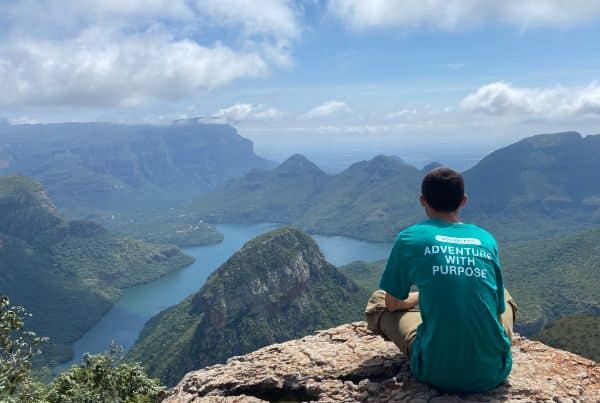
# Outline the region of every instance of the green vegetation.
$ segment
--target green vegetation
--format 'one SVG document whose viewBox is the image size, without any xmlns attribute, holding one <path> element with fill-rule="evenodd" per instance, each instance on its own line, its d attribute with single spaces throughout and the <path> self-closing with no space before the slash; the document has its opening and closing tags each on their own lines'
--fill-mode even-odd
<svg viewBox="0 0 600 403">
<path fill-rule="evenodd" d="M 538 240 L 505 244 L 500 251 L 500 256 L 503 263 L 505 283 L 520 307 L 517 317 L 520 332 L 526 335 L 535 333 L 550 321 L 572 314 L 596 314 L 600 309 L 600 239 L 600 228 L 578 234 L 559 237 L 554 239 Z"/>
<path fill-rule="evenodd" d="M 159 377 L 168 384 L 174 384 L 189 370 L 224 361 L 227 357 L 246 353 L 262 346 L 298 337 L 319 329 L 361 319 L 368 292 L 356 285 L 325 260 L 314 240 L 297 230 L 285 228 L 266 233 L 250 241 L 211 275 L 199 292 L 181 303 L 162 312 L 147 323 L 129 357 L 142 362 L 151 374 Z"/>
<path fill-rule="evenodd" d="M 600 151 L 600 135 L 582 137 L 578 132 L 568 132 L 533 136 L 493 152 L 484 158 L 475 166 L 464 173 L 467 190 L 470 200 L 465 212 L 465 219 L 479 223 L 493 231 L 499 239 L 512 240 L 526 240 L 582 231 L 600 225 L 600 183 L 590 178 L 590 173 L 600 171 L 600 161 L 597 156 Z"/>
<path fill-rule="evenodd" d="M 271 171 L 251 173 L 232 181 L 196 202 L 190 209 L 194 221 L 203 218 L 211 222 L 249 223 L 254 222 L 275 222 L 290 223 L 313 233 L 344 235 L 371 241 L 390 241 L 400 229 L 421 220 L 424 216 L 418 202 L 422 172 L 396 158 L 380 156 L 353 165 L 339 174 L 328 175 L 302 156 L 296 155 Z M 583 137 L 577 133 L 558 133 L 534 136 L 494 152 L 484 158 L 475 166 L 464 173 L 469 201 L 464 212 L 465 220 L 478 223 L 494 232 L 498 239 L 508 241 L 547 238 L 549 233 L 554 235 L 583 231 L 600 224 L 600 187 L 597 181 L 590 180 L 589 173 L 600 171 L 600 135 Z"/>
<path fill-rule="evenodd" d="M 96 355 L 85 354 L 81 365 L 73 366 L 47 385 L 35 381 L 32 377 L 31 370 L 32 366 L 31 359 L 42 352 L 37 347 L 48 340 L 24 329 L 24 320 L 30 315 L 21 307 L 10 306 L 8 297 L 3 295 L 0 298 L 0 401 L 10 403 L 92 403 L 99 402 L 148 403 L 155 402 L 159 393 L 163 388 L 158 380 L 148 378 L 144 369 L 139 363 L 123 363 L 119 348 L 113 345 L 108 352 Z"/>
<path fill-rule="evenodd" d="M 97 224 L 86 221 L 66 221 L 59 217 L 48 196 L 40 185 L 22 176 L 0 177 L 0 290 L 10 290 L 14 302 L 27 308 L 33 315 L 30 323 L 31 329 L 40 334 L 48 335 L 51 340 L 38 364 L 51 364 L 69 360 L 72 354 L 70 345 L 100 319 L 118 298 L 122 288 L 155 279 L 176 268 L 188 265 L 194 260 L 185 255 L 175 246 L 150 244 L 111 234 Z"/>
<path fill-rule="evenodd" d="M 21 396 L 28 396 L 30 387 L 32 383 L 29 377 L 31 369 L 31 359 L 42 352 L 37 347 L 48 339 L 37 337 L 34 332 L 24 330 L 24 319 L 29 316 L 23 307 L 11 306 L 8 296 L 0 295 L 0 401 L 12 400 L 16 401 Z"/>
<path fill-rule="evenodd" d="M 339 268 L 343 273 L 362 287 L 372 292 L 377 289 L 381 277 L 385 268 L 386 260 L 381 260 L 374 262 L 356 261 L 340 267 Z"/>
<path fill-rule="evenodd" d="M 252 222 L 277 222 L 290 223 L 314 233 L 343 235 L 375 241 L 388 241 L 402 228 L 423 217 L 417 198 L 421 172 L 414 167 L 406 164 L 396 157 L 377 156 L 373 160 L 356 163 L 340 174 L 328 175 L 301 155 L 295 155 L 271 171 L 255 172 L 231 181 L 222 188 L 210 194 L 193 205 L 190 216 L 196 219 L 203 218 L 211 222 L 247 223 Z"/>
<path fill-rule="evenodd" d="M 170 210 L 169 213 L 152 214 L 144 213 L 140 213 L 135 215 L 123 214 L 113 214 L 108 217 L 101 215 L 95 215 L 92 217 L 100 222 L 112 231 L 147 242 L 172 244 L 181 247 L 209 245 L 221 242 L 223 240 L 223 236 L 214 226 L 206 224 L 200 220 L 196 221 L 191 220 L 184 214 L 180 214 Z"/>
<path fill-rule="evenodd" d="M 252 142 L 240 136 L 232 126 L 221 124 L 201 124 L 189 121 L 171 125 L 127 125 L 96 123 L 71 123 L 28 125 L 0 125 L 0 150 L 1 174 L 21 173 L 33 177 L 44 185 L 60 209 L 71 218 L 87 217 L 91 213 L 154 213 L 186 203 L 232 178 L 256 169 L 268 169 L 272 164 L 254 154 Z"/>
<path fill-rule="evenodd" d="M 600 316 L 582 315 L 574 315 L 564 317 L 556 321 L 551 322 L 532 338 L 550 346 L 572 352 L 596 361 L 600 363 Z"/>
<path fill-rule="evenodd" d="M 157 401 L 158 393 L 164 389 L 161 385 L 159 380 L 149 378 L 143 366 L 138 363 L 131 363 L 123 361 L 120 349 L 113 345 L 110 350 L 105 353 L 96 355 L 84 354 L 82 364 L 73 366 L 53 380 L 46 389 L 42 399 L 50 403 L 111 402 L 138 403 L 152 403 Z"/>
</svg>

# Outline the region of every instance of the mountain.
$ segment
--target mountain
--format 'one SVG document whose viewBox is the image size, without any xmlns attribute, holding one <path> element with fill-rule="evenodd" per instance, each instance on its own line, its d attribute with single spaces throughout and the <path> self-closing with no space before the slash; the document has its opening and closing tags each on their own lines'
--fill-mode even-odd
<svg viewBox="0 0 600 403">
<path fill-rule="evenodd" d="M 593 174 L 600 171 L 600 135 L 582 137 L 577 131 L 532 136 L 488 155 L 472 168 L 464 173 L 465 181 L 470 200 L 469 207 L 465 209 L 465 218 L 479 222 L 503 237 L 510 239 L 543 238 L 555 232 L 564 232 L 587 228 L 600 223 L 600 183 L 593 179 Z"/>
<path fill-rule="evenodd" d="M 28 320 L 28 326 L 37 333 L 51 338 L 50 344 L 44 346 L 44 356 L 49 362 L 68 361 L 72 353 L 70 345 L 91 327 L 112 305 L 118 298 L 121 289 L 157 278 L 171 270 L 190 264 L 193 260 L 174 246 L 151 244 L 111 234 L 99 224 L 87 221 L 67 221 L 62 218 L 43 187 L 38 183 L 24 176 L 1 176 L 0 181 L 0 294 L 7 294 L 15 305 L 22 305 L 34 316 Z"/>
<path fill-rule="evenodd" d="M 192 212 L 206 217 L 210 221 L 226 221 L 239 223 L 254 222 L 293 222 L 303 215 L 307 208 L 315 203 L 325 189 L 328 175 L 302 155 L 294 155 L 271 171 L 255 171 L 247 174 L 243 177 L 231 180 L 227 184 L 211 193 L 193 207 Z"/>
<path fill-rule="evenodd" d="M 317 203 L 309 207 L 307 212 L 299 221 L 300 226 L 312 232 L 345 235 L 355 237 L 359 234 L 365 239 L 383 241 L 392 239 L 400 229 L 417 220 L 422 214 L 417 197 L 420 185 L 421 173 L 414 167 L 405 163 L 398 157 L 380 155 L 369 161 L 364 161 L 354 164 L 339 174 L 331 176 Z"/>
<path fill-rule="evenodd" d="M 533 338 L 547 345 L 569 351 L 580 355 L 600 363 L 600 324 L 600 316 L 582 315 L 571 315 L 552 322 L 547 325 L 538 333 Z"/>
<path fill-rule="evenodd" d="M 400 402 L 541 402 L 560 401 L 597 402 L 600 397 L 600 365 L 585 358 L 520 337 L 513 341 L 512 353 L 514 365 L 508 380 L 496 388 L 477 394 L 450 394 L 419 382 L 410 375 L 407 359 L 393 343 L 385 341 L 367 330 L 365 322 L 356 322 L 321 331 L 303 338 L 269 346 L 239 357 L 233 357 L 226 363 L 196 370 L 187 374 L 177 385 L 163 393 L 163 403 L 185 403 L 235 402 L 254 403 L 279 402 L 368 402 L 377 403 Z"/>
<path fill-rule="evenodd" d="M 500 250 L 500 257 L 504 267 L 504 278 L 507 286 L 519 305 L 520 310 L 517 316 L 521 333 L 529 335 L 535 333 L 547 323 L 567 315 L 577 314 L 600 315 L 600 245 L 600 228 L 581 233 L 562 236 L 555 239 L 547 239 L 517 242 L 508 244 Z"/>
<path fill-rule="evenodd" d="M 368 294 L 327 262 L 313 239 L 296 229 L 284 228 L 266 233 L 248 242 L 211 275 L 199 292 L 177 305 L 162 312 L 147 323 L 136 344 L 129 354 L 129 358 L 143 363 L 151 375 L 158 376 L 166 383 L 173 384 L 188 370 L 224 361 L 228 357 L 245 353 L 262 346 L 300 336 L 318 329 L 361 318 Z"/>
<path fill-rule="evenodd" d="M 600 315 L 600 290 L 597 286 L 600 282 L 600 228 L 581 233 L 550 239 L 513 242 L 499 247 L 505 285 L 520 307 L 517 315 L 516 330 L 527 336 L 535 334 L 546 324 L 561 317 L 575 314 Z M 385 265 L 385 260 L 375 262 L 356 262 L 340 267 L 341 271 L 358 284 L 370 290 L 376 289 Z"/>
<path fill-rule="evenodd" d="M 278 222 L 291 223 L 309 231 L 327 234 L 336 234 L 378 241 L 390 240 L 399 229 L 416 220 L 421 214 L 417 197 L 421 174 L 416 168 L 405 163 L 397 157 L 381 156 L 354 164 L 339 174 L 331 175 L 325 173 L 302 155 L 294 155 L 279 166 L 270 171 L 251 173 L 230 182 L 199 201 L 190 208 L 191 216 L 204 218 L 212 222 Z"/>
<path fill-rule="evenodd" d="M 61 211 L 72 217 L 83 217 L 93 212 L 130 213 L 173 206 L 203 194 L 228 180 L 256 169 L 268 169 L 272 163 L 254 154 L 252 142 L 240 136 L 234 127 L 224 124 L 203 124 L 191 122 L 168 125 L 127 125 L 96 123 L 74 123 L 19 125 L 0 125 L 0 174 L 19 173 L 31 176 L 43 184 Z"/>
<path fill-rule="evenodd" d="M 253 173 L 232 181 L 192 205 L 190 216 L 216 222 L 251 222 L 272 221 L 292 224 L 312 232 L 342 235 L 373 241 L 390 241 L 400 229 L 424 218 L 418 199 L 421 179 L 425 173 L 395 157 L 378 156 L 369 161 L 362 161 L 335 175 L 325 174 L 304 157 L 296 155 L 272 171 Z M 574 132 L 533 136 L 490 154 L 464 174 L 469 201 L 464 210 L 464 218 L 490 229 L 500 240 L 518 240 L 549 237 L 556 233 L 577 232 L 600 224 L 600 184 L 590 178 L 591 173 L 600 171 L 600 135 L 583 137 Z M 437 167 L 438 163 L 432 163 L 427 168 Z"/>
<path fill-rule="evenodd" d="M 381 260 L 373 262 L 368 262 L 360 260 L 361 261 L 355 261 L 339 267 L 339 270 L 343 272 L 348 277 L 358 284 L 371 292 L 379 288 L 379 282 L 384 270 L 386 264 L 386 260 Z"/>
<path fill-rule="evenodd" d="M 444 166 L 443 164 L 434 161 L 427 164 L 421 169 L 421 172 L 425 174 L 434 169 L 437 168 Z"/>
</svg>

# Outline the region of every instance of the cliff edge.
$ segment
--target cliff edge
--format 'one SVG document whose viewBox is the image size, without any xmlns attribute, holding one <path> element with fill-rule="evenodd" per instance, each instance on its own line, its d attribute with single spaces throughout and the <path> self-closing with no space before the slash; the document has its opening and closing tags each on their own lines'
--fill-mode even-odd
<svg viewBox="0 0 600 403">
<path fill-rule="evenodd" d="M 417 382 L 410 374 L 405 358 L 394 345 L 368 331 L 364 322 L 355 322 L 319 332 L 299 339 L 268 346 L 246 355 L 233 357 L 224 363 L 188 373 L 174 388 L 168 390 L 163 397 L 166 403 L 200 402 L 296 402 L 307 401 L 330 402 L 482 402 L 498 401 L 519 402 L 554 401 L 567 402 L 600 402 L 600 366 L 595 362 L 565 351 L 555 349 L 519 336 L 513 343 L 513 370 L 507 381 L 496 389 L 481 394 L 459 395 L 445 394 L 427 385 Z"/>
</svg>

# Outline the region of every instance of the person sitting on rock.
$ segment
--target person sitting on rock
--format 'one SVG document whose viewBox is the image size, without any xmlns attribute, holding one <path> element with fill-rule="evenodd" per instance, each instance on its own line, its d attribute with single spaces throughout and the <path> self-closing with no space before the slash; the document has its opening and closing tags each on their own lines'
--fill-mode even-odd
<svg viewBox="0 0 600 403">
<path fill-rule="evenodd" d="M 510 373 L 512 364 L 511 351 L 516 304 L 504 287 L 496 240 L 490 233 L 475 225 L 459 221 L 459 211 L 467 202 L 462 175 L 451 169 L 442 167 L 430 171 L 422 180 L 420 201 L 429 219 L 405 229 L 398 234 L 390 254 L 377 291 L 369 299 L 365 313 L 369 329 L 394 342 L 409 359 L 411 372 L 417 380 L 427 383 L 443 391 L 467 393 L 484 391 L 500 385 Z M 416 287 L 418 291 L 410 292 L 411 287 Z"/>
</svg>

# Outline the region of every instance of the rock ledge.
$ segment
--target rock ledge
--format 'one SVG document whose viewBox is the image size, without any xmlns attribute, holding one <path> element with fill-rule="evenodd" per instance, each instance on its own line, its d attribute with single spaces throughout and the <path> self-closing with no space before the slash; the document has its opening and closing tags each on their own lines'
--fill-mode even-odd
<svg viewBox="0 0 600 403">
<path fill-rule="evenodd" d="M 246 355 L 229 359 L 226 364 L 216 365 L 188 373 L 178 385 L 166 392 L 164 401 L 170 403 L 193 402 L 296 402 L 307 401 L 330 402 L 483 402 L 498 401 L 521 402 L 553 401 L 568 402 L 600 402 L 600 367 L 597 363 L 579 356 L 519 337 L 513 343 L 513 371 L 505 384 L 486 393 L 459 396 L 444 394 L 429 386 L 418 382 L 411 376 L 405 358 L 394 345 L 369 332 L 363 321 L 328 329 L 297 340 L 271 345 Z"/>
</svg>

